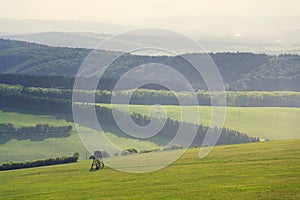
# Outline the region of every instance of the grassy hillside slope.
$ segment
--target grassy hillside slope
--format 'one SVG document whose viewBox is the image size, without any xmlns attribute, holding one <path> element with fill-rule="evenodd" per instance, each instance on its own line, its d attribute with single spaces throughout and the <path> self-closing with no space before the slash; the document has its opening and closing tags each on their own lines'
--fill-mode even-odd
<svg viewBox="0 0 300 200">
<path fill-rule="evenodd" d="M 30 160 L 43 159 L 51 157 L 71 156 L 75 152 L 80 152 L 80 159 L 85 159 L 88 153 L 83 146 L 77 133 L 75 127 L 69 137 L 53 138 L 49 138 L 42 140 L 40 140 L 34 137 L 25 140 L 16 138 L 12 139 L 5 136 L 0 136 L 0 164 L 9 161 L 26 161 Z M 13 123 L 16 127 L 29 126 L 34 126 L 37 124 L 48 124 L 56 126 L 73 125 L 73 123 L 65 121 L 66 116 L 57 114 L 49 114 L 25 111 L 23 110 L 14 110 L 0 109 L 0 123 Z M 151 142 L 141 141 L 133 139 L 119 137 L 110 132 L 106 132 L 106 136 L 112 141 L 118 144 L 120 147 L 125 149 L 130 148 L 135 148 L 138 150 L 150 150 L 160 148 L 157 144 Z M 92 129 L 82 127 L 86 133 L 96 133 L 96 131 Z"/>
<path fill-rule="evenodd" d="M 291 139 L 300 137 L 300 129 L 299 125 L 300 119 L 300 108 L 249 108 L 243 107 L 239 108 L 233 107 L 228 107 L 225 124 L 226 127 L 246 133 L 252 136 L 259 136 L 260 138 L 279 139 Z M 75 131 L 73 131 L 70 137 L 54 138 L 49 138 L 39 141 L 34 138 L 25 140 L 9 139 L 1 137 L 0 141 L 0 163 L 11 161 L 19 161 L 41 159 L 52 157 L 71 155 L 75 152 L 80 152 L 81 159 L 85 159 L 87 153 Z M 13 123 L 16 127 L 27 126 L 33 126 L 37 124 L 48 124 L 57 126 L 72 125 L 72 123 L 66 121 L 64 115 L 52 114 L 47 114 L 17 110 L 12 110 L 2 109 L 0 112 L 0 119 L 1 123 Z M 123 138 L 116 136 L 114 130 L 109 130 L 105 133 L 113 141 L 118 142 L 124 149 L 133 147 L 139 150 L 152 149 L 160 148 L 155 143 Z M 165 106 L 169 116 L 176 119 L 180 119 L 180 107 L 176 106 Z M 200 107 L 201 118 L 200 123 L 208 124 L 210 116 L 210 107 Z M 149 114 L 149 106 L 135 105 L 131 105 L 130 110 L 138 113 Z M 195 117 L 190 115 L 187 121 L 193 121 Z M 95 132 L 95 131 L 86 127 L 86 132 Z M 153 109 L 153 113 L 158 115 L 159 110 Z M 123 105 L 115 105 L 121 110 Z M 195 107 L 189 107 L 189 109 L 195 109 Z M 110 106 L 106 104 L 105 106 Z"/>
<path fill-rule="evenodd" d="M 287 141 L 276 141 L 260 143 L 221 146 L 215 147 L 209 155 L 203 159 L 198 159 L 198 149 L 191 149 L 186 152 L 184 156 L 168 167 L 158 171 L 142 174 L 135 174 L 123 173 L 107 167 L 103 170 L 91 173 L 88 170 L 90 166 L 90 162 L 86 161 L 80 161 L 79 163 L 44 167 L 11 171 L 5 171 L 0 173 L 0 179 L 4 184 L 0 188 L 0 199 L 114 199 L 300 199 L 300 140 L 289 140 Z M 133 159 L 129 155 L 127 159 Z"/>
<path fill-rule="evenodd" d="M 267 107 L 226 107 L 226 114 L 225 127 L 245 133 L 251 136 L 254 136 L 262 138 L 275 139 L 287 139 L 300 138 L 300 108 Z M 200 114 L 200 123 L 208 125 L 210 120 L 211 114 L 211 107 L 207 106 L 199 106 Z M 181 112 L 179 106 L 163 106 L 166 110 L 169 117 L 179 120 L 181 119 Z M 146 105 L 130 105 L 130 111 L 144 114 L 149 116 L 149 110 L 150 106 Z M 152 109 L 152 113 L 157 116 L 161 115 L 162 109 Z M 190 115 L 185 121 L 191 122 L 195 121 L 195 116 Z M 114 107 L 122 110 L 124 105 L 114 105 Z M 194 106 L 191 106 L 186 109 L 198 109 Z M 109 106 L 111 105 L 105 104 L 101 104 L 104 105 Z"/>
</svg>

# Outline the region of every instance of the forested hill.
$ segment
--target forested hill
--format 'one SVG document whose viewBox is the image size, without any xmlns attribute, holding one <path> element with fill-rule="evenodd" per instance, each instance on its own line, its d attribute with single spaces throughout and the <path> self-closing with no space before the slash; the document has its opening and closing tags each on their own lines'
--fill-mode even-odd
<svg viewBox="0 0 300 200">
<path fill-rule="evenodd" d="M 211 55 L 221 73 L 228 90 L 287 90 L 300 91 L 300 55 L 289 55 L 271 56 L 263 54 L 243 53 L 216 53 Z M 73 76 L 75 75 L 83 60 L 91 50 L 79 48 L 72 48 L 52 47 L 38 44 L 0 39 L 0 73 L 5 74 L 19 74 L 42 75 L 60 75 Z M 179 56 L 174 57 L 168 56 L 143 56 L 126 54 L 114 62 L 111 66 L 105 73 L 106 78 L 117 78 L 130 69 L 138 65 L 149 63 L 161 63 L 172 67 L 188 78 L 197 89 L 205 89 L 203 82 L 196 77 L 195 73 L 188 63 Z M 104 62 L 116 53 L 104 51 L 99 51 L 101 59 Z M 191 56 L 199 56 L 199 54 L 191 54 Z M 147 73 L 149 79 L 152 73 Z"/>
</svg>

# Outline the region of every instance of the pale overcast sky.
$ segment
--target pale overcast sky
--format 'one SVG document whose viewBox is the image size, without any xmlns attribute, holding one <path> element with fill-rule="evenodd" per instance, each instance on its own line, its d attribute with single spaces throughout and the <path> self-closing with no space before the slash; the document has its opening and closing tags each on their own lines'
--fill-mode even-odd
<svg viewBox="0 0 300 200">
<path fill-rule="evenodd" d="M 246 15 L 261 16 L 300 16 L 300 0 L 104 0 L 46 0 L 0 0 L 1 4 L 0 9 L 0 18 L 28 19 L 26 18 L 36 19 L 78 20 L 97 21 L 105 23 L 124 24 L 131 24 L 140 23 L 144 20 L 150 21 L 160 19 L 194 17 L 217 15 L 232 16 Z"/>
<path fill-rule="evenodd" d="M 98 32 L 96 33 L 112 32 L 110 29 L 106 30 L 100 26 L 101 31 L 88 27 L 93 23 L 77 24 L 71 27 L 66 27 L 56 22 L 46 23 L 32 23 L 20 21 L 18 23 L 9 21 L 1 20 L 1 18 L 18 19 L 61 20 L 79 20 L 89 22 L 98 22 L 106 24 L 126 25 L 126 27 L 134 28 L 139 27 L 151 27 L 171 29 L 198 36 L 215 36 L 219 37 L 228 36 L 233 36 L 238 38 L 245 37 L 257 37 L 279 41 L 288 41 L 294 42 L 300 38 L 300 0 L 104 0 L 16 0 L 0 0 L 0 32 L 14 34 L 51 31 Z M 66 22 L 68 26 L 73 23 Z"/>
</svg>

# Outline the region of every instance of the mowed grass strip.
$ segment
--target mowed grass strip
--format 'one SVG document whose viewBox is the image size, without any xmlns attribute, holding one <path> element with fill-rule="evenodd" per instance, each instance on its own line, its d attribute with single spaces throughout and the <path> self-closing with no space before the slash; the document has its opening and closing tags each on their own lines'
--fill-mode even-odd
<svg viewBox="0 0 300 200">
<path fill-rule="evenodd" d="M 149 173 L 137 174 L 126 173 L 117 171 L 108 167 L 103 170 L 95 172 L 89 172 L 90 162 L 82 161 L 78 163 L 19 170 L 0 172 L 0 179 L 2 183 L 0 190 L 0 199 L 300 199 L 300 140 L 288 140 L 286 141 L 275 141 L 258 143 L 235 145 L 219 146 L 214 148 L 212 152 L 206 157 L 202 159 L 198 158 L 198 149 L 189 149 L 181 158 L 171 165 L 161 170 Z"/>
</svg>

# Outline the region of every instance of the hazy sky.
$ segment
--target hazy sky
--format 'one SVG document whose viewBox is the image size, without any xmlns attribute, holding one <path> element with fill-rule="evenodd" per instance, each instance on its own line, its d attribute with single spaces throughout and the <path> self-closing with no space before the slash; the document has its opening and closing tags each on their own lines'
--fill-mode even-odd
<svg viewBox="0 0 300 200">
<path fill-rule="evenodd" d="M 133 28 L 142 27 L 150 27 L 171 29 L 199 37 L 228 37 L 243 38 L 248 37 L 260 43 L 259 39 L 263 41 L 267 39 L 274 41 L 297 43 L 300 38 L 300 0 L 146 0 L 56 0 L 0 0 L 0 18 L 20 19 L 59 20 L 80 20 L 85 22 L 97 22 L 108 24 L 127 25 L 123 27 Z M 33 23 L 26 23 L 20 20 L 17 24 L 10 21 L 6 23 L 0 20 L 0 33 L 7 34 L 17 34 L 37 32 L 56 31 L 90 32 L 103 33 L 114 33 L 108 28 L 104 28 L 100 26 L 96 31 L 92 23 L 87 23 L 79 25 L 65 21 L 65 24 L 60 24 L 56 21 L 47 23 L 44 21 Z"/>
<path fill-rule="evenodd" d="M 241 15 L 254 16 L 300 16 L 300 0 L 104 0 L 17 0 L 0 0 L 1 4 L 0 9 L 0 18 L 9 18 L 22 19 L 26 18 L 39 19 L 76 20 L 95 21 L 106 23 L 133 25 L 147 21 L 162 19 L 175 18 L 195 17 L 195 20 L 202 16 L 220 15 L 229 16 L 237 16 Z"/>
<path fill-rule="evenodd" d="M 195 38 L 206 39 L 211 40 L 219 44 L 225 41 L 242 44 L 250 44 L 256 47 L 263 43 L 279 46 L 288 46 L 288 49 L 295 48 L 299 48 L 300 34 L 300 0 L 104 0 L 0 0 L 0 34 L 5 35 L 23 34 L 55 31 L 64 32 L 88 32 L 112 34 L 135 28 L 147 27 L 166 28 L 184 33 Z M 11 19 L 39 19 L 37 20 L 9 20 Z M 87 22 L 100 22 L 98 23 L 85 23 Z M 52 20 L 63 20 L 61 21 L 50 21 Z M 111 25 L 108 24 L 115 24 L 119 26 Z"/>
</svg>

